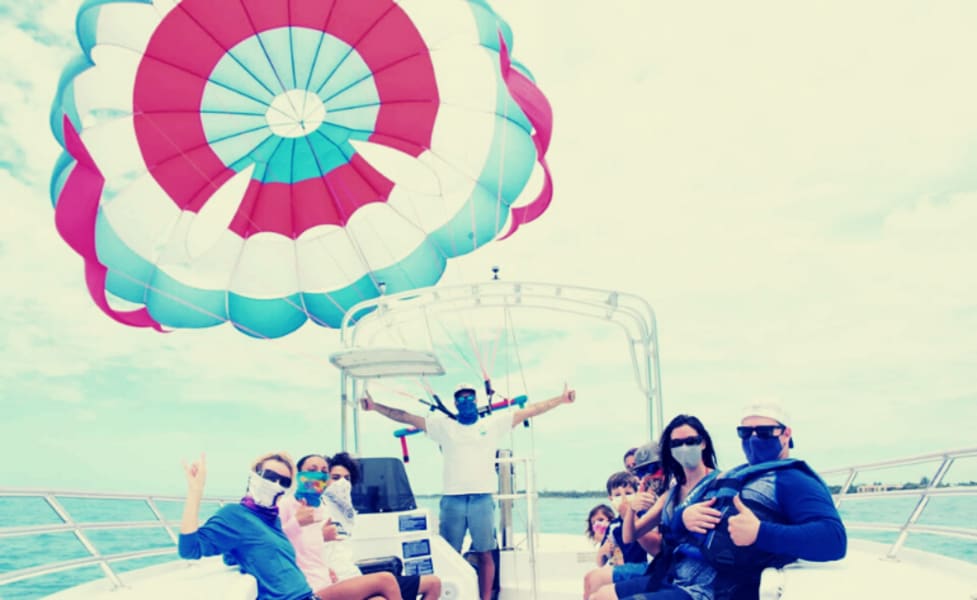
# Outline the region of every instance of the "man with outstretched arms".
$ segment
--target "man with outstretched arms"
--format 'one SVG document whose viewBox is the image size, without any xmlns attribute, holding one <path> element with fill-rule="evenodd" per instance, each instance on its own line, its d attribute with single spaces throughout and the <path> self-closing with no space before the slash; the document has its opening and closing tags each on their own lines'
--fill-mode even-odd
<svg viewBox="0 0 977 600">
<path fill-rule="evenodd" d="M 781 567 L 798 559 L 813 561 L 832 561 L 845 557 L 847 544 L 846 531 L 827 487 L 817 474 L 802 461 L 788 458 L 794 444 L 788 418 L 779 402 L 768 400 L 749 405 L 737 429 L 748 463 L 720 474 L 705 493 L 707 500 L 688 506 L 681 515 L 681 523 L 689 532 L 698 533 L 703 554 L 718 568 L 714 586 L 715 600 L 754 600 L 758 598 L 761 573 L 767 567 Z"/>
<path fill-rule="evenodd" d="M 375 402 L 368 392 L 361 402 L 363 410 L 377 412 L 393 420 L 425 431 L 428 437 L 440 445 L 443 453 L 443 496 L 440 503 L 440 533 L 459 553 L 467 528 L 472 538 L 471 551 L 477 554 L 479 563 L 478 576 L 482 600 L 490 600 L 495 574 L 495 565 L 491 553 L 496 547 L 494 520 L 495 505 L 492 496 L 498 488 L 495 466 L 496 451 L 503 439 L 513 427 L 528 419 L 575 400 L 575 391 L 565 387 L 563 393 L 543 402 L 533 404 L 512 412 L 494 411 L 480 418 L 474 387 L 463 383 L 453 394 L 458 415 L 453 418 L 434 412 L 424 417 Z"/>
</svg>

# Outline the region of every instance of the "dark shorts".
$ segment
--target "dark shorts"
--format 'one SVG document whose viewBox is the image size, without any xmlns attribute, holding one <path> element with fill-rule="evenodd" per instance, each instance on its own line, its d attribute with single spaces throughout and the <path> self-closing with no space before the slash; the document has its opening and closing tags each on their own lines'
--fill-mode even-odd
<svg viewBox="0 0 977 600">
<path fill-rule="evenodd" d="M 615 581 L 614 586 L 615 592 L 618 598 L 626 598 L 647 591 L 651 578 L 650 576 L 637 576 L 625 580 Z"/>
<path fill-rule="evenodd" d="M 615 590 L 620 600 L 691 600 L 691 596 L 682 589 L 670 584 L 665 584 L 653 591 L 648 591 L 647 587 L 650 581 L 651 577 L 642 577 L 633 579 L 615 585 Z M 639 589 L 642 584 L 645 588 Z"/>
<path fill-rule="evenodd" d="M 419 588 L 420 576 L 416 575 L 403 575 L 401 576 L 395 576 L 397 580 L 403 600 L 416 600 L 419 593 Z"/>
</svg>

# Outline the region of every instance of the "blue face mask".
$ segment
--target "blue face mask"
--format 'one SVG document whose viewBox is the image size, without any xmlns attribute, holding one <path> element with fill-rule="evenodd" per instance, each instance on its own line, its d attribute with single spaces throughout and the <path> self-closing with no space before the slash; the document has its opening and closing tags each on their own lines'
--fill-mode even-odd
<svg viewBox="0 0 977 600">
<path fill-rule="evenodd" d="M 783 449 L 783 445 L 779 437 L 764 439 L 757 436 L 752 436 L 742 440 L 742 448 L 749 464 L 754 465 L 759 463 L 777 460 L 780 454 Z"/>
<path fill-rule="evenodd" d="M 478 421 L 479 417 L 477 406 L 474 400 L 461 400 L 456 402 L 456 406 L 458 410 L 457 418 L 459 423 L 467 426 L 472 425 Z"/>
</svg>

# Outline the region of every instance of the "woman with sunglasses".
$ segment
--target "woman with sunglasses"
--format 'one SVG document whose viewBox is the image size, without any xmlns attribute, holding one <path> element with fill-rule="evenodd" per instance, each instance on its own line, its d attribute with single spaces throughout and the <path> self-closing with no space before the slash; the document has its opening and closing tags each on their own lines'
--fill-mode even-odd
<svg viewBox="0 0 977 600">
<path fill-rule="evenodd" d="M 240 566 L 241 571 L 255 577 L 258 589 L 257 600 L 361 600 L 378 597 L 387 600 L 402 600 L 393 577 L 383 578 L 390 584 L 386 587 L 366 586 L 356 581 L 336 583 L 314 593 L 296 562 L 295 550 L 282 528 L 277 503 L 292 485 L 295 470 L 292 460 L 286 452 L 265 454 L 253 462 L 246 494 L 240 503 L 224 506 L 202 526 L 198 525 L 200 506 L 206 479 L 205 456 L 189 465 L 184 464 L 189 489 L 182 520 L 178 548 L 180 557 L 187 559 L 223 554 L 226 563 Z"/>
<path fill-rule="evenodd" d="M 662 535 L 662 548 L 653 562 L 650 575 L 603 587 L 590 600 L 615 600 L 628 597 L 633 600 L 712 600 L 712 586 L 715 575 L 715 569 L 703 559 L 697 547 L 688 539 L 690 535 L 678 522 L 676 516 L 682 508 L 697 500 L 709 481 L 716 476 L 717 459 L 710 435 L 698 418 L 688 415 L 677 415 L 663 430 L 660 445 L 660 453 L 665 482 L 672 482 L 667 491 L 656 499 L 650 494 L 638 494 L 632 507 L 634 515 L 643 510 L 648 511 L 625 527 L 625 539 L 630 535 L 641 537 L 658 525 Z"/>
</svg>

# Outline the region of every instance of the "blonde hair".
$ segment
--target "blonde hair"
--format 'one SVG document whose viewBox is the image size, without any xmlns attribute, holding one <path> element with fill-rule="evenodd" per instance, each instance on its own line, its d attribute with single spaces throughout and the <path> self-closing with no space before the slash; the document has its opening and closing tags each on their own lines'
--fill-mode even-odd
<svg viewBox="0 0 977 600">
<path fill-rule="evenodd" d="M 265 462 L 269 460 L 275 460 L 284 464 L 287 466 L 290 472 L 290 476 L 294 477 L 295 473 L 295 465 L 293 460 L 287 452 L 280 451 L 278 452 L 272 452 L 264 454 L 256 458 L 252 464 L 252 471 L 257 473 Z"/>
</svg>

